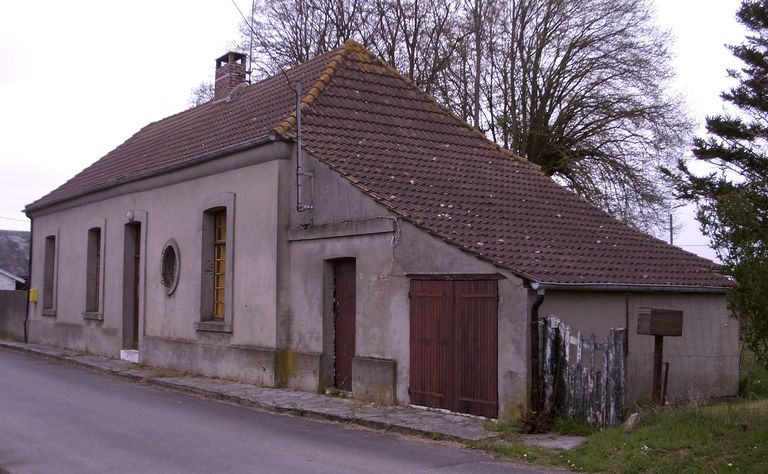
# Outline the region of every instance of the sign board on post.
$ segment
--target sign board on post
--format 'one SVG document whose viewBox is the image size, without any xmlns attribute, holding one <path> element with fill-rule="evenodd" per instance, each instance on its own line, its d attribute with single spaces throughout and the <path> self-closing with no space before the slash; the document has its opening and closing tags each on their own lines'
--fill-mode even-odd
<svg viewBox="0 0 768 474">
<path fill-rule="evenodd" d="M 638 326 L 637 330 L 638 334 L 662 336 L 682 336 L 683 316 L 683 312 L 678 310 L 661 309 L 641 307 L 638 310 Z"/>
<path fill-rule="evenodd" d="M 638 319 L 638 323 L 637 330 L 638 334 L 649 335 L 655 336 L 652 395 L 653 403 L 660 407 L 663 402 L 662 370 L 663 356 L 663 336 L 669 336 L 678 337 L 682 336 L 683 316 L 683 312 L 678 310 L 661 309 L 653 308 L 641 307 L 637 309 Z"/>
</svg>

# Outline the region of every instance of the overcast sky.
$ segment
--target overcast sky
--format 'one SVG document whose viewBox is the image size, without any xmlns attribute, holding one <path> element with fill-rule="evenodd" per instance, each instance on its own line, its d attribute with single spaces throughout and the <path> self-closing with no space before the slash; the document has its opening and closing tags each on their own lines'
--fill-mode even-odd
<svg viewBox="0 0 768 474">
<path fill-rule="evenodd" d="M 237 34 L 240 16 L 230 0 L 133 0 L 128 2 L 71 0 L 7 1 L 0 3 L 0 228 L 27 230 L 30 224 L 20 209 L 46 194 L 130 137 L 143 126 L 186 108 L 191 88 L 213 77 L 214 59 L 224 53 Z M 730 85 L 724 70 L 738 65 L 723 45 L 742 42 L 745 33 L 734 19 L 739 0 L 656 0 L 659 23 L 674 32 L 678 86 L 687 97 L 692 114 L 702 125 L 704 116 L 722 111 L 719 92 Z M 686 249 L 713 259 L 715 253 L 706 246 L 708 240 L 700 235 L 691 208 L 682 209 L 679 216 L 684 227 L 676 242 Z M 245 12 L 250 4 L 248 0 L 236 0 Z"/>
</svg>

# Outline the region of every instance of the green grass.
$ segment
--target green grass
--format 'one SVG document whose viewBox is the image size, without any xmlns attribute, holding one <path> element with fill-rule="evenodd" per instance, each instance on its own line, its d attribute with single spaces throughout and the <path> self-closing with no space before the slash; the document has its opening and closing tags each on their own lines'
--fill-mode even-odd
<svg viewBox="0 0 768 474">
<path fill-rule="evenodd" d="M 565 435 L 580 436 L 588 436 L 596 432 L 597 430 L 589 425 L 585 422 L 572 417 L 557 417 L 554 421 L 552 428 L 553 432 Z"/>
<path fill-rule="evenodd" d="M 566 467 L 575 471 L 626 472 L 676 472 L 687 473 L 710 472 L 768 472 L 768 399 L 734 401 L 704 406 L 689 406 L 667 409 L 657 412 L 652 410 L 646 411 L 640 424 L 632 432 L 625 432 L 621 426 L 592 434 L 585 443 L 571 451 L 563 452 L 526 446 L 519 442 L 486 440 L 470 443 L 471 447 L 488 450 L 503 456 L 534 463 Z"/>
<path fill-rule="evenodd" d="M 516 439 L 516 435 L 523 432 L 526 428 L 524 424 L 518 421 L 500 420 L 486 420 L 484 423 L 484 428 L 488 431 L 498 433 L 501 439 Z"/>
<path fill-rule="evenodd" d="M 348 398 L 348 393 L 333 387 L 326 389 L 325 394 L 328 395 L 332 397 L 341 398 Z"/>
</svg>

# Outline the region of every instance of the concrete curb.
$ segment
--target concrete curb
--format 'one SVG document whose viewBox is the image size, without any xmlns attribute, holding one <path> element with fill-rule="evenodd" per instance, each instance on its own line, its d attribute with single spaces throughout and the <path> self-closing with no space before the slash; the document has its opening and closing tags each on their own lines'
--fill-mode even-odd
<svg viewBox="0 0 768 474">
<path fill-rule="evenodd" d="M 435 439 L 462 442 L 496 437 L 497 433 L 490 432 L 484 429 L 482 419 L 403 406 L 378 407 L 350 399 L 340 399 L 324 395 L 260 387 L 204 377 L 158 377 L 153 374 L 163 370 L 152 367 L 141 367 L 135 364 L 105 357 L 80 354 L 64 349 L 4 340 L 0 340 L 0 348 L 34 354 L 41 357 L 62 361 L 84 368 L 176 391 L 275 413 L 286 413 L 291 415 L 358 425 L 375 429 Z M 227 385 L 235 391 L 251 392 L 245 395 L 227 393 Z M 219 389 L 207 388 L 203 385 L 218 385 Z M 258 399 L 272 399 L 271 403 Z M 284 397 L 295 401 L 280 400 Z M 188 383 L 175 381 L 180 379 Z"/>
</svg>

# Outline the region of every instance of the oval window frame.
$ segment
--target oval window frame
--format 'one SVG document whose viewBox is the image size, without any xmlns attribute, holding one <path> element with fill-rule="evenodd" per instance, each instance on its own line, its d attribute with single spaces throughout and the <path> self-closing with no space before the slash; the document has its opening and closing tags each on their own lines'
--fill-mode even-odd
<svg viewBox="0 0 768 474">
<path fill-rule="evenodd" d="M 177 287 L 180 274 L 180 264 L 181 260 L 178 245 L 175 239 L 170 239 L 164 244 L 160 261 L 160 274 L 161 284 L 166 290 L 166 294 L 169 296 L 173 294 Z M 175 267 L 172 280 L 167 276 L 167 264 L 166 260 L 170 255 L 169 250 L 171 251 L 175 259 Z"/>
</svg>

